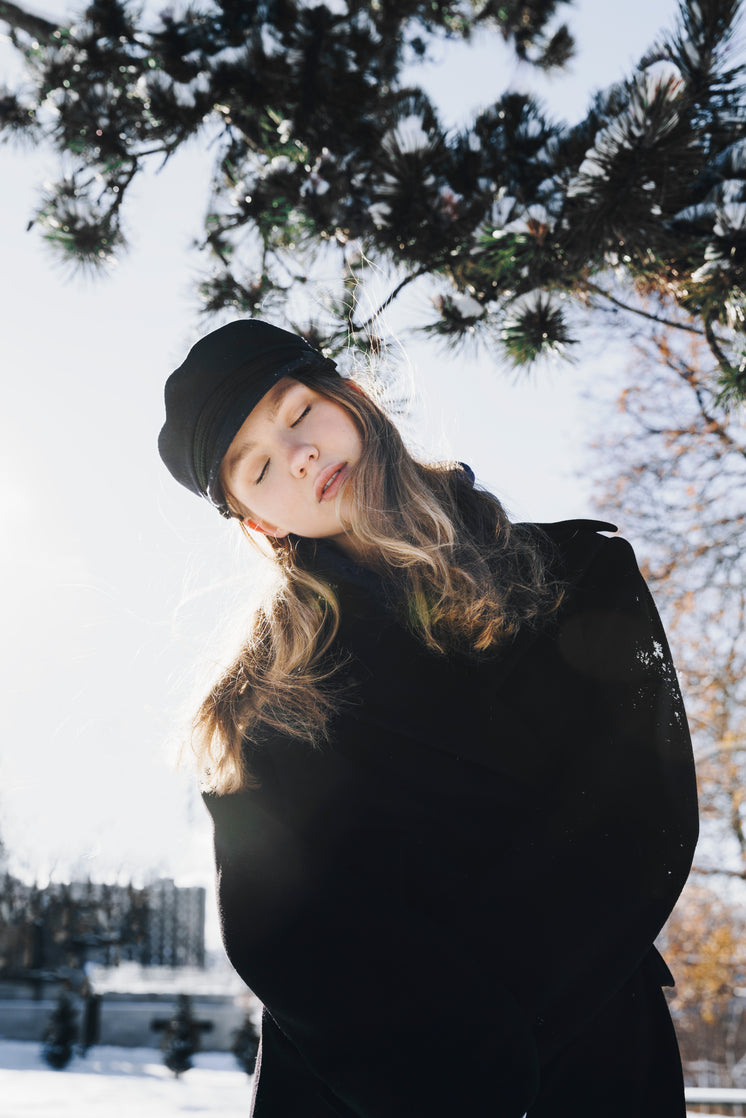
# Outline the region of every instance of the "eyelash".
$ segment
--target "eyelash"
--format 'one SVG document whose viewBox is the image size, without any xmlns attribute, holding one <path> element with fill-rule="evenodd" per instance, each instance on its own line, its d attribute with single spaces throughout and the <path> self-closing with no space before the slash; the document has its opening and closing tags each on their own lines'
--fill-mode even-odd
<svg viewBox="0 0 746 1118">
<path fill-rule="evenodd" d="M 294 428 L 304 419 L 311 409 L 311 405 L 309 403 L 305 408 L 301 414 L 289 427 Z M 266 475 L 269 464 L 269 460 L 267 460 L 264 465 L 260 474 L 255 483 L 256 485 L 260 484 Z"/>
</svg>

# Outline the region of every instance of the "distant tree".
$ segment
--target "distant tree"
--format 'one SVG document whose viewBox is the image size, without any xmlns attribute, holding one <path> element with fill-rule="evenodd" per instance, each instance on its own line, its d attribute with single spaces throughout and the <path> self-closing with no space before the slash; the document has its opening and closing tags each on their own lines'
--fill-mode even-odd
<svg viewBox="0 0 746 1118">
<path fill-rule="evenodd" d="M 393 277 L 384 307 L 414 280 L 429 281 L 438 314 L 426 329 L 451 343 L 475 336 L 519 366 L 569 346 L 580 320 L 571 307 L 613 306 L 635 316 L 670 317 L 704 338 L 716 360 L 716 381 L 727 397 L 745 395 L 744 325 L 746 320 L 746 123 L 743 72 L 729 53 L 740 0 L 681 0 L 677 27 L 650 47 L 632 77 L 594 96 L 586 117 L 573 127 L 553 121 L 531 96 L 508 91 L 461 129 L 448 132 L 422 89 L 403 84 L 403 68 L 425 58 L 436 39 L 468 39 L 477 28 L 501 34 L 520 58 L 545 69 L 561 68 L 573 51 L 571 34 L 555 17 L 563 0 L 256 0 L 219 0 L 151 16 L 120 0 L 93 0 L 82 18 L 61 27 L 1 0 L 0 15 L 28 66 L 28 85 L 0 94 L 0 125 L 6 133 L 49 143 L 62 155 L 63 177 L 46 190 L 33 218 L 54 250 L 85 265 L 105 264 L 125 248 L 123 209 L 129 187 L 144 166 L 167 159 L 196 136 L 214 164 L 211 194 L 199 247 L 210 266 L 200 288 L 205 311 L 293 315 L 297 294 L 333 289 L 317 322 L 303 328 L 332 351 L 350 342 L 375 348 L 374 315 L 360 316 L 356 294 L 370 261 Z"/>
<path fill-rule="evenodd" d="M 746 1031 L 741 995 L 746 984 L 746 585 L 746 432 L 741 409 L 728 412 L 719 404 L 712 383 L 712 356 L 705 343 L 693 336 L 682 344 L 683 335 L 669 328 L 639 342 L 635 354 L 635 383 L 620 391 L 615 416 L 606 416 L 593 453 L 592 474 L 599 480 L 596 508 L 632 538 L 665 620 L 681 680 L 695 747 L 702 821 L 702 833 L 691 878 L 663 934 L 663 948 L 677 981 L 672 1003 L 686 1059 L 713 1060 L 732 1067 L 743 1053 Z"/>
<path fill-rule="evenodd" d="M 164 1063 L 177 1077 L 192 1067 L 192 1057 L 199 1048 L 200 1029 L 192 1014 L 190 997 L 182 994 L 178 998 L 177 1005 L 174 1014 L 166 1024 L 163 1034 L 161 1045 L 164 1053 Z"/>
<path fill-rule="evenodd" d="M 259 1045 L 259 1033 L 254 1023 L 252 1013 L 247 1013 L 241 1026 L 234 1034 L 231 1050 L 242 1069 L 249 1075 L 253 1075 L 255 1071 Z"/>
<path fill-rule="evenodd" d="M 26 970 L 38 971 L 45 970 L 65 974 L 71 966 L 81 974 L 84 962 L 89 958 L 113 966 L 122 958 L 139 958 L 144 954 L 150 898 L 148 890 L 79 882 L 66 883 L 52 882 L 42 888 L 27 885 L 6 873 L 3 878 L 0 905 L 0 974 L 20 976 Z"/>
<path fill-rule="evenodd" d="M 73 1054 L 73 1049 L 78 1033 L 76 1018 L 71 999 L 67 992 L 63 991 L 52 1013 L 44 1034 L 42 1052 L 44 1060 L 54 1069 L 61 1070 L 68 1064 Z"/>
<path fill-rule="evenodd" d="M 634 539 L 665 619 L 680 673 L 697 755 L 702 815 L 706 840 L 701 840 L 696 865 L 699 874 L 746 881 L 746 432 L 741 409 L 728 413 L 718 402 L 712 383 L 712 360 L 708 348 L 693 335 L 683 346 L 676 332 L 668 329 L 638 343 L 634 357 L 636 384 L 625 387 L 618 398 L 616 416 L 603 422 L 604 434 L 597 440 L 592 470 L 599 483 L 596 507 Z"/>
<path fill-rule="evenodd" d="M 665 955 L 675 974 L 677 984 L 672 1002 L 678 1018 L 683 1022 L 698 1016 L 708 1027 L 727 1020 L 728 1010 L 737 992 L 742 989 L 746 975 L 746 916 L 742 908 L 729 902 L 707 883 L 694 880 L 686 888 L 684 897 L 667 924 L 664 941 Z M 726 1053 L 722 1052 L 721 1060 L 726 1063 Z M 733 1059 L 735 1052 L 731 1050 L 727 1055 Z M 694 1009 L 694 1015 L 682 1011 Z M 698 1026 L 692 1025 L 690 1031 L 696 1031 Z M 716 1054 L 711 1050 L 713 1060 Z"/>
<path fill-rule="evenodd" d="M 704 1063 L 711 1071 L 718 1070 L 715 1078 L 707 1077 L 710 1084 L 739 1087 L 746 1085 L 746 1069 L 743 1058 L 746 1047 L 746 1000 L 743 995 L 746 976 L 746 913 L 743 905 L 712 883 L 695 876 L 688 882 L 681 899 L 668 922 L 662 938 L 662 949 L 676 979 L 676 985 L 669 997 L 685 1069 L 696 1076 Z"/>
</svg>

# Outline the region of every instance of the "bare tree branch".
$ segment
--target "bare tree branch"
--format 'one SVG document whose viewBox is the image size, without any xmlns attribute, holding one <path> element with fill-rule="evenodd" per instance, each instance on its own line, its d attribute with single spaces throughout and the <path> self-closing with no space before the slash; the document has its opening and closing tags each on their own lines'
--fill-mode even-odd
<svg viewBox="0 0 746 1118">
<path fill-rule="evenodd" d="M 666 326 L 678 329 L 703 336 L 705 332 L 691 325 L 671 320 L 625 303 L 609 292 L 587 279 L 583 286 L 588 290 L 606 299 L 621 309 Z"/>
<path fill-rule="evenodd" d="M 719 867 L 704 867 L 693 865 L 691 872 L 702 876 L 713 876 L 717 875 L 746 880 L 746 869 L 738 870 Z"/>
</svg>

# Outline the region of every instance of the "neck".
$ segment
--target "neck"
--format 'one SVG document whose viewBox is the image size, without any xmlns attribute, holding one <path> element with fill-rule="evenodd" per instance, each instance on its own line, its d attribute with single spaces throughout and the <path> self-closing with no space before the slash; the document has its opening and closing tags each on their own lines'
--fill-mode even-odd
<svg viewBox="0 0 746 1118">
<path fill-rule="evenodd" d="M 371 549 L 358 539 L 348 532 L 342 532 L 337 535 L 329 538 L 329 542 L 332 543 L 350 559 L 358 565 L 365 566 L 370 565 Z"/>
</svg>

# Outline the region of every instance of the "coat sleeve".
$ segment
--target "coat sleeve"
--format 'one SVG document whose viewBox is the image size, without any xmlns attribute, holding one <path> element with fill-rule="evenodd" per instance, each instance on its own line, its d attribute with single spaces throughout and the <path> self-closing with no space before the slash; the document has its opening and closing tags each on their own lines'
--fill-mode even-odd
<svg viewBox="0 0 746 1118">
<path fill-rule="evenodd" d="M 537 716 L 536 733 L 555 744 L 546 759 L 537 808 L 542 833 L 522 866 L 527 886 L 524 913 L 526 949 L 542 962 L 532 977 L 528 967 L 523 987 L 542 1058 L 555 1053 L 576 1034 L 643 962 L 676 901 L 690 869 L 698 832 L 696 783 L 689 731 L 676 673 L 660 618 L 629 544 L 621 538 L 596 537 L 592 561 L 577 574 L 552 642 L 542 645 L 543 660 L 533 660 L 535 675 L 543 681 L 542 714 Z M 525 678 L 515 697 L 523 706 L 531 702 L 531 682 Z"/>
</svg>

